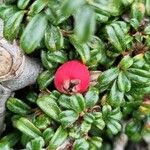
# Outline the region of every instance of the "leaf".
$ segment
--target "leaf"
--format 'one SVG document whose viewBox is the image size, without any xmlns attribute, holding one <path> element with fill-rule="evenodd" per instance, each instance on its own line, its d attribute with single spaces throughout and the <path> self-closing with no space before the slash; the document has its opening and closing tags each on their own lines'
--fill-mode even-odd
<svg viewBox="0 0 150 150">
<path fill-rule="evenodd" d="M 139 142 L 137 141 L 141 140 L 142 136 L 141 131 L 142 133 L 142 127 L 141 122 L 137 121 L 139 122 L 131 120 L 132 121 L 128 122 L 127 126 L 126 124 L 125 132 L 131 140 L 136 141 L 134 142 Z"/>
<path fill-rule="evenodd" d="M 122 71 L 121 73 L 120 71 L 117 82 L 118 87 L 121 92 L 129 92 L 131 88 L 131 82 Z"/>
<path fill-rule="evenodd" d="M 29 9 L 28 15 L 32 16 L 37 14 L 41 12 L 47 5 L 48 4 L 48 0 L 38 0 L 34 1 L 30 7 L 30 11 Z"/>
<path fill-rule="evenodd" d="M 43 72 L 42 72 L 37 79 L 37 83 L 38 83 L 40 89 L 44 89 L 48 87 L 50 84 L 50 82 L 51 84 L 54 78 L 54 74 L 52 70 L 51 72 L 47 70 Z"/>
<path fill-rule="evenodd" d="M 117 36 L 115 31 L 112 26 L 106 26 L 106 32 L 108 35 L 109 39 L 112 44 L 117 50 L 119 52 L 123 51 L 125 49 L 123 49 L 121 44 Z"/>
<path fill-rule="evenodd" d="M 42 137 L 38 137 L 34 139 L 30 142 L 28 144 L 27 142 L 26 149 L 27 150 L 42 150 L 42 146 L 43 148 L 45 143 Z"/>
<path fill-rule="evenodd" d="M 124 31 L 121 26 L 123 24 L 119 24 L 117 21 L 116 23 L 112 23 L 111 25 L 113 28 L 116 34 L 116 36 L 117 36 L 120 43 L 122 47 L 122 50 L 125 50 L 126 49 L 125 40 L 125 35 Z M 123 23 L 124 23 L 124 22 L 123 21 Z"/>
<path fill-rule="evenodd" d="M 117 121 L 113 120 L 111 120 L 107 125 L 107 127 L 113 135 L 115 135 L 121 130 L 121 126 Z"/>
<path fill-rule="evenodd" d="M 94 34 L 96 22 L 95 21 L 95 14 L 92 8 L 91 8 L 87 6 L 83 6 L 83 7 L 79 9 L 75 15 L 75 33 L 80 42 L 85 43 L 83 42 L 87 42 L 91 35 L 92 36 Z"/>
<path fill-rule="evenodd" d="M 119 73 L 119 69 L 115 67 L 116 68 L 112 68 L 107 70 L 103 72 L 102 73 L 98 78 L 98 86 L 101 90 L 101 88 L 106 86 L 106 87 L 116 79 Z"/>
<path fill-rule="evenodd" d="M 61 10 L 63 15 L 68 16 L 72 15 L 74 12 L 75 11 L 80 7 L 84 5 L 83 4 L 86 2 L 83 0 L 75 0 L 77 1 L 64 0 L 62 3 Z"/>
<path fill-rule="evenodd" d="M 26 97 L 26 99 L 32 103 L 35 103 L 38 97 L 38 94 L 32 91 L 28 92 L 28 93 Z"/>
<path fill-rule="evenodd" d="M 94 87 L 90 87 L 90 88 L 86 94 L 85 94 L 86 108 L 91 108 L 98 102 L 99 98 L 99 93 L 98 89 Z"/>
<path fill-rule="evenodd" d="M 26 150 L 41 150 L 42 148 L 43 146 L 44 148 L 45 143 L 42 137 L 38 137 L 32 140 L 30 141 L 32 142 L 27 143 L 26 148 Z"/>
<path fill-rule="evenodd" d="M 41 51 L 41 60 L 43 65 L 46 69 L 51 71 L 52 69 L 56 68 L 58 64 L 53 62 L 48 61 L 47 56 L 47 52 L 45 51 Z"/>
<path fill-rule="evenodd" d="M 85 106 L 86 107 L 84 96 L 83 98 L 82 94 L 78 94 L 80 93 L 73 95 L 70 97 L 70 105 L 72 109 L 78 113 L 80 113 L 85 110 Z"/>
<path fill-rule="evenodd" d="M 4 33 L 4 36 L 7 40 L 12 41 L 16 38 L 20 28 L 21 23 L 23 19 L 25 12 L 26 11 L 19 11 L 17 12 L 11 16 L 8 20 L 5 21 L 3 35 Z"/>
<path fill-rule="evenodd" d="M 145 6 L 146 8 L 146 12 L 149 17 L 150 13 L 150 0 L 146 0 Z"/>
<path fill-rule="evenodd" d="M 116 107 L 119 106 L 123 103 L 124 99 L 124 93 L 119 91 L 116 81 L 114 81 L 114 82 L 109 95 L 108 98 L 108 103 L 112 106 Z"/>
<path fill-rule="evenodd" d="M 29 4 L 30 0 L 18 0 L 17 5 L 18 8 L 21 9 L 26 9 L 26 8 Z"/>
<path fill-rule="evenodd" d="M 16 145 L 16 143 L 20 140 L 20 134 L 18 132 L 10 133 L 1 138 L 0 143 L 5 143 L 8 144 L 10 147 L 12 147 Z M 0 146 L 0 147 L 2 147 Z M 1 148 L 0 149 L 1 149 Z"/>
<path fill-rule="evenodd" d="M 87 63 L 90 59 L 90 50 L 87 44 L 83 44 L 79 43 L 79 42 L 76 36 L 75 35 L 71 35 L 73 36 L 70 36 L 70 41 L 75 48 L 79 54 L 83 62 L 83 63 Z"/>
<path fill-rule="evenodd" d="M 84 121 L 85 121 L 90 124 L 92 124 L 93 123 L 95 119 L 94 115 L 90 113 L 86 113 L 84 116 Z"/>
<path fill-rule="evenodd" d="M 3 142 L 5 143 L 0 143 L 0 149 L 3 150 L 11 150 L 11 149 L 8 144 L 8 143 Z"/>
<path fill-rule="evenodd" d="M 96 11 L 97 12 L 104 15 L 109 16 L 118 16 L 120 14 L 121 2 L 120 0 L 109 0 L 105 1 L 91 1 L 89 2 L 90 4 Z"/>
<path fill-rule="evenodd" d="M 89 143 L 83 138 L 82 138 L 75 140 L 75 141 L 73 145 L 73 149 L 76 150 L 89 150 Z"/>
<path fill-rule="evenodd" d="M 48 149 L 53 150 L 54 150 L 58 147 L 67 139 L 68 135 L 67 131 L 65 130 L 60 126 L 56 131 L 54 135 L 50 141 L 48 148 Z"/>
<path fill-rule="evenodd" d="M 23 49 L 25 53 L 29 54 L 31 53 L 37 48 L 41 41 L 44 35 L 47 25 L 47 19 L 46 15 L 45 15 L 43 13 L 35 15 L 32 19 L 28 24 L 23 33 L 21 37 L 20 44 L 21 44 L 21 48 Z"/>
<path fill-rule="evenodd" d="M 129 72 L 133 74 L 141 76 L 141 77 L 150 78 L 150 74 L 149 71 L 144 70 L 136 68 L 129 68 L 128 71 Z"/>
<path fill-rule="evenodd" d="M 48 116 L 57 121 L 58 121 L 59 117 L 58 117 L 61 111 L 54 99 L 50 96 L 52 95 L 46 95 L 39 97 L 37 100 L 37 104 Z"/>
<path fill-rule="evenodd" d="M 101 137 L 95 136 L 94 136 L 89 139 L 90 147 L 96 149 L 100 149 L 102 145 L 102 141 L 103 141 Z"/>
<path fill-rule="evenodd" d="M 136 18 L 139 22 L 142 21 L 143 18 L 145 13 L 145 8 L 144 3 L 140 2 L 136 2 L 136 1 L 132 4 L 131 11 L 131 16 L 132 18 Z"/>
<path fill-rule="evenodd" d="M 17 12 L 18 12 L 18 8 L 15 6 L 2 4 L 0 6 L 0 18 L 4 19 L 6 21 L 13 15 Z"/>
<path fill-rule="evenodd" d="M 25 134 L 31 136 L 29 137 L 35 138 L 41 135 L 41 131 L 37 128 L 34 126 L 34 124 L 27 119 L 23 117 L 21 117 L 21 118 L 14 122 L 15 127 Z"/>
<path fill-rule="evenodd" d="M 80 129 L 80 133 L 83 134 L 87 134 L 90 130 L 92 125 L 91 124 L 91 123 L 84 121 L 81 123 Z"/>
<path fill-rule="evenodd" d="M 104 123 L 103 117 L 101 112 L 93 112 L 93 117 L 94 115 L 95 119 L 93 123 L 95 126 L 101 130 L 103 130 L 105 126 L 105 121 Z"/>
<path fill-rule="evenodd" d="M 120 61 L 119 66 L 121 69 L 126 70 L 130 67 L 132 66 L 133 62 L 133 58 L 132 58 L 128 55 L 126 56 Z"/>
<path fill-rule="evenodd" d="M 63 64 L 64 63 L 68 60 L 67 55 L 65 52 L 66 51 L 56 51 L 54 52 L 49 52 L 47 53 L 47 57 L 48 61 L 52 62 L 57 63 Z"/>
<path fill-rule="evenodd" d="M 77 120 L 79 116 L 75 111 L 71 110 L 64 110 L 66 111 L 62 111 L 59 115 L 60 123 L 61 121 L 62 125 L 64 128 L 69 127 Z"/>
<path fill-rule="evenodd" d="M 10 97 L 7 101 L 7 107 L 11 112 L 22 115 L 30 114 L 32 111 L 30 106 L 29 106 L 21 100 L 20 100 L 16 98 Z"/>
<path fill-rule="evenodd" d="M 45 114 L 41 114 L 35 118 L 33 122 L 36 127 L 41 130 L 43 130 L 47 128 L 50 124 L 51 123 L 51 119 Z"/>
<path fill-rule="evenodd" d="M 50 128 L 45 129 L 43 132 L 43 136 L 41 137 L 43 137 L 46 144 L 46 146 L 54 135 L 54 130 L 53 129 L 49 127 Z"/>
<path fill-rule="evenodd" d="M 45 33 L 45 40 L 44 38 L 46 47 L 49 51 L 54 51 L 59 50 L 63 48 L 64 48 L 64 39 L 61 31 L 59 27 L 56 27 L 52 25 L 50 26 L 48 26 Z"/>
</svg>

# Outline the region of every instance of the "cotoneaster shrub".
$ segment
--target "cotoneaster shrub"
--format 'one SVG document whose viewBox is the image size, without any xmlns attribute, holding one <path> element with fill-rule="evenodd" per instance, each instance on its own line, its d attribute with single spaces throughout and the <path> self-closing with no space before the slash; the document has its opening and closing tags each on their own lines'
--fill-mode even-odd
<svg viewBox="0 0 150 150">
<path fill-rule="evenodd" d="M 17 94 L 13 97 L 9 98 L 7 102 L 8 114 L 6 118 L 6 131 L 3 138 L 0 141 L 0 149 L 15 149 L 40 150 L 44 149 L 55 150 L 60 148 L 78 150 L 94 150 L 105 149 L 107 145 L 112 149 L 115 139 L 121 134 L 126 134 L 129 140 L 136 142 L 141 141 L 150 131 L 150 53 L 149 49 L 150 45 L 150 0 L 49 0 L 6 0 L 5 3 L 0 5 L 0 16 L 4 21 L 4 37 L 10 42 L 17 40 L 24 53 L 32 57 L 40 57 L 44 70 L 37 79 L 37 85 L 28 88 L 27 91 L 21 90 L 22 94 Z M 101 71 L 97 78 L 94 78 L 95 84 L 90 84 L 90 86 L 87 91 L 63 94 L 61 90 L 57 91 L 58 87 L 54 85 L 55 74 L 57 69 L 65 63 L 72 60 L 76 60 L 85 65 L 91 73 L 91 83 L 92 83 L 92 72 Z M 80 70 L 76 69 L 75 63 L 76 74 L 80 75 Z"/>
</svg>

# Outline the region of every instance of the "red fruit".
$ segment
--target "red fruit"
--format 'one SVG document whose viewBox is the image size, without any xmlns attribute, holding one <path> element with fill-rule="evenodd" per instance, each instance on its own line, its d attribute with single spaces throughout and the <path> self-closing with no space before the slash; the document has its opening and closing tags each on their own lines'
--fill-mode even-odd
<svg viewBox="0 0 150 150">
<path fill-rule="evenodd" d="M 59 91 L 66 94 L 73 94 L 79 92 L 77 93 L 81 93 L 86 92 L 89 86 L 90 80 L 90 73 L 88 69 L 85 65 L 80 62 L 76 60 L 72 60 L 65 63 L 61 66 L 60 66 L 56 72 L 54 82 L 55 86 L 57 89 Z"/>
</svg>

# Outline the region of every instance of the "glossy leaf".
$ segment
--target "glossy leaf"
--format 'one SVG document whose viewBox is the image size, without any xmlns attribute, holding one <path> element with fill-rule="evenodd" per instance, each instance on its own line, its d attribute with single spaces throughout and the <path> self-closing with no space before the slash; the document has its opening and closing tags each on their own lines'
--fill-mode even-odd
<svg viewBox="0 0 150 150">
<path fill-rule="evenodd" d="M 74 35 L 72 36 L 70 36 L 70 41 L 75 48 L 76 50 L 79 54 L 83 62 L 83 63 L 87 63 L 90 59 L 90 50 L 87 44 L 83 44 L 79 43 L 79 42 L 76 36 Z"/>
<path fill-rule="evenodd" d="M 66 128 L 64 127 L 69 127 L 77 120 L 79 116 L 75 111 L 71 110 L 65 110 L 67 111 L 62 111 L 59 115 L 60 122 L 61 122 L 63 127 Z"/>
<path fill-rule="evenodd" d="M 24 51 L 24 52 L 28 54 L 33 52 L 37 47 L 40 43 L 44 35 L 47 25 L 47 21 L 46 14 L 45 16 L 42 12 L 41 14 L 38 14 L 34 16 L 25 29 L 21 37 L 21 42 L 20 40 L 21 47 Z"/>
<path fill-rule="evenodd" d="M 37 104 L 43 111 L 44 112 L 50 117 L 57 121 L 58 121 L 58 116 L 61 111 L 54 99 L 50 96 L 52 95 L 46 95 L 39 97 L 37 101 Z"/>
<path fill-rule="evenodd" d="M 4 33 L 3 31 L 4 36 L 7 40 L 12 41 L 16 38 L 17 38 L 17 35 L 19 31 L 19 29 L 21 25 L 21 23 L 23 19 L 25 12 L 26 11 L 19 11 L 17 12 L 10 17 L 5 23 L 4 28 Z"/>
<path fill-rule="evenodd" d="M 74 94 L 76 95 L 72 95 L 70 98 L 70 104 L 72 109 L 78 113 L 80 113 L 85 110 L 86 105 L 84 97 L 80 94 Z"/>
<path fill-rule="evenodd" d="M 50 141 L 48 148 L 52 150 L 54 150 L 58 147 L 66 140 L 68 135 L 67 131 L 66 131 L 60 126 L 56 131 L 54 135 Z"/>
<path fill-rule="evenodd" d="M 14 123 L 16 128 L 18 129 L 25 134 L 28 135 L 33 138 L 37 137 L 41 135 L 41 131 L 37 128 L 34 126 L 34 124 L 27 119 L 23 117 L 19 119 Z"/>
<path fill-rule="evenodd" d="M 94 34 L 95 28 L 95 14 L 93 10 L 94 9 L 92 9 L 89 7 L 85 6 L 85 8 L 83 5 L 82 9 L 79 9 L 75 15 L 75 33 L 79 40 L 79 41 L 84 42 L 86 42 L 90 37 L 90 36 Z"/>
<path fill-rule="evenodd" d="M 54 77 L 53 71 L 49 72 L 51 71 L 45 70 L 47 71 L 42 72 L 39 76 L 37 80 L 37 82 L 39 86 L 40 89 L 44 89 L 48 87 L 46 86 L 49 86 L 52 81 L 53 81 Z"/>
<path fill-rule="evenodd" d="M 131 82 L 126 76 L 123 72 L 120 72 L 118 76 L 117 84 L 120 91 L 123 92 L 129 92 L 131 88 Z"/>
<path fill-rule="evenodd" d="M 18 8 L 21 9 L 25 9 L 29 4 L 30 0 L 18 0 L 17 5 Z"/>
<path fill-rule="evenodd" d="M 113 106 L 115 107 L 119 106 L 123 103 L 124 99 L 124 93 L 119 91 L 116 81 L 114 81 L 114 82 L 109 95 L 108 98 L 108 103 Z"/>
<path fill-rule="evenodd" d="M 32 111 L 30 106 L 29 106 L 21 100 L 20 100 L 16 98 L 10 97 L 7 102 L 7 107 L 11 112 L 22 115 L 30 114 Z"/>
<path fill-rule="evenodd" d="M 75 141 L 73 145 L 73 149 L 76 150 L 89 150 L 89 143 L 84 139 L 83 138 L 79 139 L 75 140 Z"/>
<path fill-rule="evenodd" d="M 57 27 L 50 25 L 52 26 L 48 26 L 45 33 L 45 44 L 48 50 L 52 51 L 59 50 L 63 48 L 64 48 L 64 39 L 61 31 L 59 27 Z"/>
<path fill-rule="evenodd" d="M 98 102 L 99 98 L 99 93 L 98 89 L 97 89 L 93 87 L 91 87 L 85 95 L 86 107 L 87 108 L 91 108 Z"/>
</svg>

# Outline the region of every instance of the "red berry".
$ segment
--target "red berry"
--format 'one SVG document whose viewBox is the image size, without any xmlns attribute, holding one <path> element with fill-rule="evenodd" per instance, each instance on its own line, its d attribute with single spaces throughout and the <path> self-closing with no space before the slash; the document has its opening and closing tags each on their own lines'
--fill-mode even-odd
<svg viewBox="0 0 150 150">
<path fill-rule="evenodd" d="M 54 82 L 55 86 L 57 89 L 59 91 L 66 94 L 73 94 L 79 92 L 77 93 L 81 93 L 86 92 L 89 86 L 90 80 L 90 73 L 88 69 L 85 65 L 80 62 L 76 60 L 72 60 L 65 63 L 61 66 L 60 66 L 56 72 Z"/>
</svg>

